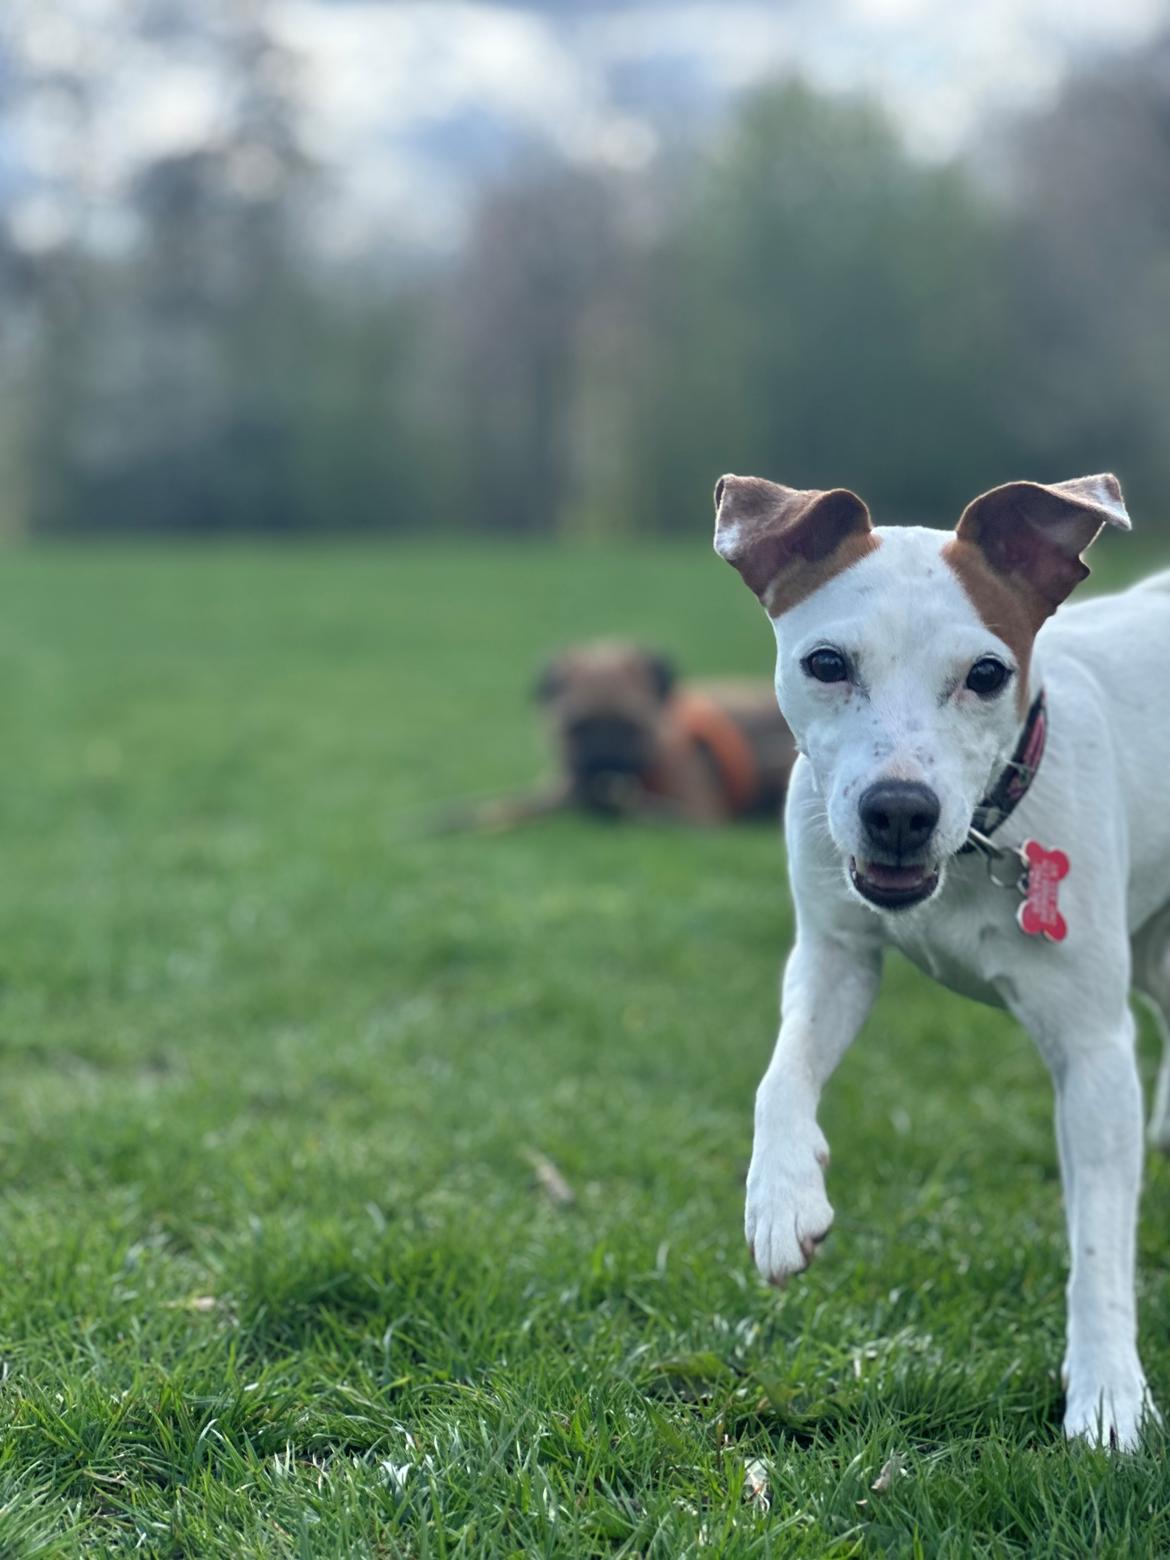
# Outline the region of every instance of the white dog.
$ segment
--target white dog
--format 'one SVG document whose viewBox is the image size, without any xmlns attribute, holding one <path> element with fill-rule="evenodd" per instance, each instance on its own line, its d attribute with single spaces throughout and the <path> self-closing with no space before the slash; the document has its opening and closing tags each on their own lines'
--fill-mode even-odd
<svg viewBox="0 0 1170 1560">
<path fill-rule="evenodd" d="M 1105 524 L 1130 527 L 1117 479 L 1105 474 L 1052 485 L 1014 482 L 975 499 L 952 534 L 923 528 L 873 529 L 866 506 L 849 491 L 796 491 L 759 479 L 727 475 L 716 487 L 716 547 L 761 598 L 777 636 L 776 696 L 801 752 L 790 786 L 786 830 L 798 933 L 784 973 L 780 1037 L 756 1098 L 754 1150 L 747 1183 L 746 1234 L 761 1273 L 775 1283 L 805 1268 L 834 1218 L 823 1184 L 829 1149 L 815 1117 L 820 1091 L 866 1018 L 878 986 L 883 948 L 892 943 L 949 988 L 1011 1011 L 1031 1033 L 1054 1079 L 1071 1260 L 1065 1369 L 1067 1434 L 1130 1449 L 1152 1409 L 1136 1345 L 1134 1246 L 1141 1171 L 1141 1097 L 1128 995 L 1132 983 L 1151 1003 L 1170 1041 L 1170 576 L 1051 614 L 1088 571 L 1079 556 Z M 1170 1069 L 1164 1060 L 1150 1136 L 1170 1147 Z"/>
</svg>

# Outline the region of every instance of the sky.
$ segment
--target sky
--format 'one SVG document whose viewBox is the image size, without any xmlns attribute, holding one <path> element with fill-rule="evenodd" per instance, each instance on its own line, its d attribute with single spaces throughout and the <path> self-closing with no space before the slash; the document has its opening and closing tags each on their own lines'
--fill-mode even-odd
<svg viewBox="0 0 1170 1560">
<path fill-rule="evenodd" d="M 1170 22 L 1170 0 L 773 0 L 724 0 L 565 0 L 503 5 L 469 0 L 266 0 L 270 25 L 297 61 L 297 88 L 305 108 L 306 148 L 325 173 L 332 198 L 330 241 L 342 254 L 382 232 L 423 248 L 456 244 L 476 188 L 520 157 L 539 155 L 633 171 L 724 112 L 739 90 L 796 71 L 828 92 L 868 92 L 889 108 L 914 153 L 940 159 L 967 149 L 997 117 L 1049 101 L 1067 70 L 1097 51 L 1132 47 Z M 4 0 L 0 21 L 0 87 L 8 57 L 48 70 L 83 68 L 92 86 L 92 107 L 83 138 L 69 107 L 50 95 L 5 118 L 0 141 L 0 198 L 19 241 L 33 249 L 51 244 L 68 218 L 59 192 L 83 186 L 100 238 L 119 239 L 119 191 L 143 160 L 215 140 L 232 105 L 199 45 L 144 42 L 130 31 L 127 0 Z M 192 4 L 210 20 L 244 0 L 137 0 L 179 13 Z"/>
</svg>

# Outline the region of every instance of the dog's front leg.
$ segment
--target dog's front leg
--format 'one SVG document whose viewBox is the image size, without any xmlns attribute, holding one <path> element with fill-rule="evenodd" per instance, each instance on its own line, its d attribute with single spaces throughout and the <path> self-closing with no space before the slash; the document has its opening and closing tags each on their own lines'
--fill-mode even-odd
<svg viewBox="0 0 1170 1560">
<path fill-rule="evenodd" d="M 808 1265 L 832 1223 L 833 1211 L 825 1194 L 824 1171 L 828 1163 L 828 1146 L 815 1117 L 821 1090 L 868 1015 L 880 978 L 880 952 L 872 943 L 802 931 L 788 961 L 783 982 L 781 1027 L 773 1056 L 757 1092 L 753 1151 L 747 1184 L 745 1231 L 758 1268 L 770 1282 L 779 1284 Z"/>
<path fill-rule="evenodd" d="M 1140 1080 L 1136 1069 L 1134 1021 L 1126 1007 L 1111 1025 L 1069 1022 L 1069 1030 L 1058 1034 L 1045 1019 L 1029 1025 L 1052 1072 L 1055 1085 L 1058 1146 L 1065 1194 L 1070 1250 L 1067 1344 L 1063 1373 L 1066 1393 L 1065 1434 L 1128 1450 L 1138 1443 L 1143 1416 L 1152 1411 L 1138 1354 L 1134 1276 L 1135 1231 L 1140 1190 L 1143 1129 Z"/>
</svg>

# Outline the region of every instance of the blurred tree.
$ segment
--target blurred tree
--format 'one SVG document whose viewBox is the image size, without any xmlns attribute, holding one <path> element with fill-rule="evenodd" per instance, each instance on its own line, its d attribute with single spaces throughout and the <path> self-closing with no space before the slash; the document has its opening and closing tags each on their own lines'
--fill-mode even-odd
<svg viewBox="0 0 1170 1560">
<path fill-rule="evenodd" d="M 1170 31 L 1145 49 L 1102 59 L 1069 77 L 1052 108 L 1010 126 L 996 152 L 1013 242 L 1007 271 L 1022 322 L 1011 364 L 1009 405 L 1034 456 L 1035 469 L 1050 472 L 1111 467 L 1124 474 L 1135 506 L 1170 519 L 1170 141 Z"/>
<path fill-rule="evenodd" d="M 136 9 L 135 25 L 155 43 L 177 50 L 194 42 L 213 51 L 226 112 L 222 131 L 203 145 L 148 161 L 135 176 L 125 205 L 134 240 L 111 257 L 79 244 L 74 264 L 82 269 L 86 301 L 63 338 L 61 302 L 51 298 L 42 338 L 41 369 L 44 414 L 37 419 L 44 441 L 34 465 L 40 481 L 33 517 L 38 528 L 216 529 L 289 525 L 296 511 L 280 450 L 280 429 L 288 414 L 273 352 L 287 333 L 291 296 L 298 290 L 291 234 L 298 183 L 308 176 L 297 146 L 292 69 L 265 29 L 262 4 L 244 4 L 232 15 L 193 16 L 191 9 L 150 0 Z"/>
<path fill-rule="evenodd" d="M 321 273 L 304 238 L 319 208 L 315 172 L 301 151 L 296 63 L 274 39 L 263 0 L 200 11 L 159 0 L 141 0 L 133 24 L 157 46 L 211 51 L 224 121 L 202 144 L 145 161 L 125 194 L 132 239 L 108 251 L 87 241 L 84 224 L 40 263 L 39 317 L 30 383 L 29 503 L 32 527 L 43 533 L 95 530 L 286 532 L 409 523 L 423 491 L 425 435 L 413 437 L 416 352 L 425 317 L 410 292 L 351 286 L 343 275 Z"/>
<path fill-rule="evenodd" d="M 483 528 L 535 532 L 557 528 L 585 499 L 590 477 L 582 465 L 578 436 L 583 383 L 590 357 L 589 329 L 603 284 L 613 285 L 618 246 L 607 188 L 601 180 L 559 168 L 531 180 L 494 190 L 479 208 L 455 285 L 456 348 L 452 364 L 459 417 L 459 456 L 467 483 L 460 510 L 464 523 Z"/>
<path fill-rule="evenodd" d="M 655 318 L 655 352 L 632 403 L 643 470 L 643 514 L 659 527 L 692 523 L 696 505 L 724 469 L 763 472 L 797 486 L 853 485 L 888 518 L 944 518 L 1011 454 L 993 391 L 1010 328 L 995 281 L 1003 250 L 996 216 L 958 169 L 927 169 L 908 161 L 887 122 L 869 105 L 826 100 L 793 83 L 755 95 L 701 177 L 676 230 L 667 233 L 650 259 L 644 297 Z"/>
</svg>

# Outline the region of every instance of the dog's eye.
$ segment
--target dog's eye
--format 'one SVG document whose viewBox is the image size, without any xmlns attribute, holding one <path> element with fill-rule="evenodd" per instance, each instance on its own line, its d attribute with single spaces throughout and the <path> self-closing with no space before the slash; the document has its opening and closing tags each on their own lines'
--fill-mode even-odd
<svg viewBox="0 0 1170 1560">
<path fill-rule="evenodd" d="M 803 659 L 802 665 L 806 674 L 824 683 L 832 683 L 846 680 L 849 675 L 848 662 L 842 653 L 834 649 L 823 647 L 813 651 Z"/>
<path fill-rule="evenodd" d="M 993 696 L 1001 691 L 1012 675 L 1012 670 L 996 657 L 986 655 L 975 662 L 968 674 L 965 687 L 984 698 Z"/>
</svg>

